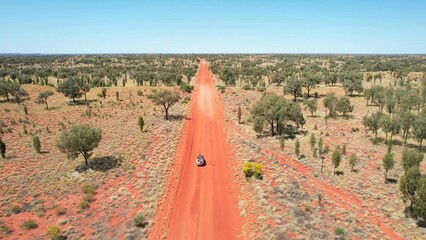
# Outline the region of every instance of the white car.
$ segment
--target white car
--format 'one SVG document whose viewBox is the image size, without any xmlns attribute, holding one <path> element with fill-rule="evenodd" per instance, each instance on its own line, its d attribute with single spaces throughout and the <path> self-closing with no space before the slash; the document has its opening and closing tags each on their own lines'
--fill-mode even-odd
<svg viewBox="0 0 426 240">
<path fill-rule="evenodd" d="M 205 166 L 206 164 L 206 162 L 203 155 L 199 154 L 196 159 L 196 162 L 197 166 Z"/>
</svg>

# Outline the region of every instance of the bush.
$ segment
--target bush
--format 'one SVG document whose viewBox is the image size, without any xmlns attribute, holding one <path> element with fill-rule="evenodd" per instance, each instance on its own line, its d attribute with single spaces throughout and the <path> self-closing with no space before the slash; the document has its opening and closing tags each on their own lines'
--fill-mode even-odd
<svg viewBox="0 0 426 240">
<path fill-rule="evenodd" d="M 138 125 L 140 129 L 141 132 L 143 132 L 144 122 L 144 120 L 142 116 L 140 116 L 138 120 Z"/>
<path fill-rule="evenodd" d="M 194 86 L 189 85 L 191 84 L 186 83 L 182 83 L 180 86 L 180 90 L 184 91 L 188 93 L 191 93 L 194 88 Z"/>
<path fill-rule="evenodd" d="M 254 163 L 253 166 L 253 174 L 257 179 L 261 179 L 262 177 L 262 173 L 263 165 L 259 163 Z"/>
<path fill-rule="evenodd" d="M 251 90 L 251 89 L 250 85 L 245 85 L 241 87 L 243 88 L 241 89 L 246 90 Z"/>
<path fill-rule="evenodd" d="M 21 212 L 22 210 L 23 209 L 19 206 L 16 205 L 12 207 L 11 211 L 13 214 L 17 214 Z"/>
<path fill-rule="evenodd" d="M 153 98 L 153 94 L 148 94 L 147 97 L 148 99 L 152 99 Z"/>
<path fill-rule="evenodd" d="M 83 186 L 82 191 L 86 194 L 94 194 L 96 191 L 96 186 L 92 184 L 88 184 Z"/>
<path fill-rule="evenodd" d="M 143 227 L 144 225 L 145 219 L 142 213 L 138 213 L 135 217 L 134 219 L 134 223 L 136 227 Z"/>
<path fill-rule="evenodd" d="M 183 104 L 187 104 L 190 100 L 190 97 L 188 96 L 186 96 L 182 102 Z"/>
<path fill-rule="evenodd" d="M 4 225 L 0 225 L 0 232 L 2 232 L 6 235 L 7 235 L 13 232 L 13 230 L 8 227 Z"/>
<path fill-rule="evenodd" d="M 28 230 L 37 228 L 39 226 L 32 220 L 28 220 L 23 223 L 23 227 Z"/>
<path fill-rule="evenodd" d="M 246 161 L 248 162 L 245 162 L 242 169 L 245 175 L 245 177 L 249 178 L 250 177 L 253 175 L 252 164 L 253 166 L 252 162 Z"/>
<path fill-rule="evenodd" d="M 41 149 L 41 146 L 40 141 L 38 136 L 33 136 L 33 145 L 36 152 L 36 153 L 40 153 Z"/>
<path fill-rule="evenodd" d="M 217 90 L 221 92 L 222 93 L 226 92 L 225 91 L 225 88 L 227 87 L 220 85 L 216 85 Z"/>
<path fill-rule="evenodd" d="M 344 235 L 344 229 L 339 227 L 335 229 L 335 234 L 340 235 Z"/>
<path fill-rule="evenodd" d="M 46 233 L 50 238 L 51 239 L 61 239 L 61 231 L 59 227 L 55 226 L 49 226 L 47 229 Z"/>
<path fill-rule="evenodd" d="M 143 94 L 142 90 L 138 90 L 137 92 L 137 96 L 143 96 Z"/>
<path fill-rule="evenodd" d="M 81 203 L 79 204 L 81 209 L 85 209 L 89 208 L 89 202 L 85 200 L 81 201 L 83 202 L 79 202 Z"/>
</svg>

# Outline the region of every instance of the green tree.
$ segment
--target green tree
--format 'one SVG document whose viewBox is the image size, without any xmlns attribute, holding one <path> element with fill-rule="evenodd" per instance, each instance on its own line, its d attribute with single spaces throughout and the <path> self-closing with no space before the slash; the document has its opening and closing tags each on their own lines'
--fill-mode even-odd
<svg viewBox="0 0 426 240">
<path fill-rule="evenodd" d="M 336 117 L 336 107 L 338 100 L 338 99 L 335 94 L 336 93 L 327 93 L 324 98 L 323 101 L 324 106 L 326 109 L 326 115 L 328 109 L 328 116 L 333 118 Z"/>
<path fill-rule="evenodd" d="M 170 119 L 169 118 L 169 108 L 174 104 L 178 102 L 181 98 L 178 92 L 173 92 L 169 90 L 160 90 L 152 94 L 152 99 L 154 103 L 158 105 L 162 105 L 164 107 L 166 120 Z"/>
<path fill-rule="evenodd" d="M 420 185 L 418 195 L 414 203 L 413 213 L 415 217 L 420 218 L 421 218 L 424 220 L 426 220 L 426 175 L 423 175 L 420 180 Z"/>
<path fill-rule="evenodd" d="M 380 123 L 379 121 L 380 126 L 385 133 L 386 139 L 385 137 L 386 141 L 387 143 L 388 138 L 388 134 L 391 130 L 391 120 L 390 116 L 386 115 L 382 115 L 380 119 Z"/>
<path fill-rule="evenodd" d="M 60 92 L 61 92 L 67 97 L 72 99 L 74 103 L 76 102 L 76 98 L 80 98 L 82 96 L 82 92 L 80 86 L 80 79 L 77 77 L 69 77 L 71 78 L 67 78 L 63 83 L 59 85 L 58 90 Z"/>
<path fill-rule="evenodd" d="M 309 110 L 310 113 L 313 118 L 314 114 L 317 110 L 317 99 L 308 99 L 310 100 L 306 100 L 302 103 L 305 105 L 305 110 Z"/>
<path fill-rule="evenodd" d="M 336 173 L 335 169 L 339 167 L 341 160 L 341 154 L 338 150 L 334 150 L 336 151 L 333 151 L 332 159 L 332 163 L 334 168 L 334 174 L 336 174 Z"/>
<path fill-rule="evenodd" d="M 395 162 L 393 156 L 393 154 L 388 152 L 384 157 L 383 160 L 383 164 L 385 171 L 385 183 L 387 183 L 387 175 L 389 170 L 394 168 Z"/>
<path fill-rule="evenodd" d="M 351 172 L 353 172 L 353 170 L 358 160 L 358 159 L 355 153 L 352 153 L 349 160 L 349 164 L 351 168 Z"/>
<path fill-rule="evenodd" d="M 144 122 L 144 120 L 142 116 L 140 116 L 138 120 L 138 125 L 140 129 L 141 132 L 143 132 Z"/>
<path fill-rule="evenodd" d="M 310 91 L 314 88 L 321 82 L 321 77 L 316 74 L 310 74 L 302 81 L 302 85 L 307 91 L 307 96 L 309 99 L 310 95 Z"/>
<path fill-rule="evenodd" d="M 368 131 L 372 131 L 375 135 L 375 139 L 377 139 L 377 135 L 378 131 L 380 128 L 380 121 L 382 114 L 378 113 L 374 113 L 369 116 L 365 116 L 363 120 L 364 125 L 365 127 Z"/>
<path fill-rule="evenodd" d="M 298 139 L 297 139 L 295 143 L 295 153 L 298 158 L 300 155 L 300 143 Z"/>
<path fill-rule="evenodd" d="M 418 167 L 411 167 L 405 172 L 403 176 L 401 176 L 400 183 L 400 189 L 403 195 L 403 198 L 404 202 L 410 201 L 410 205 L 409 209 L 412 210 L 416 199 L 420 190 L 421 184 L 420 186 L 421 175 L 420 171 Z"/>
<path fill-rule="evenodd" d="M 46 109 L 48 109 L 48 101 L 47 101 L 50 96 L 54 95 L 53 91 L 49 90 L 45 90 L 47 91 L 44 91 L 40 93 L 39 94 L 37 99 L 39 104 L 45 104 Z"/>
<path fill-rule="evenodd" d="M 311 149 L 313 150 L 315 146 L 316 142 L 315 134 L 313 133 L 311 133 L 310 137 L 310 141 Z"/>
<path fill-rule="evenodd" d="M 240 125 L 241 121 L 241 114 L 242 116 L 241 108 L 242 107 L 238 106 L 238 114 L 237 112 L 238 116 L 238 122 Z"/>
<path fill-rule="evenodd" d="M 297 103 L 287 102 L 283 97 L 272 94 L 264 94 L 261 99 L 254 104 L 251 110 L 251 119 L 253 120 L 255 129 L 256 132 L 260 132 L 263 130 L 263 126 L 264 122 L 268 122 L 271 128 L 271 135 L 274 136 L 275 134 L 275 127 L 278 131 L 281 123 L 282 124 L 289 120 L 294 122 L 298 125 L 300 124 L 304 124 L 304 119 L 300 107 Z"/>
<path fill-rule="evenodd" d="M 323 141 L 322 137 L 320 137 L 318 143 L 318 151 L 321 161 L 321 174 L 323 171 L 323 165 L 324 157 L 323 155 L 325 154 L 323 146 Z"/>
<path fill-rule="evenodd" d="M 404 111 L 400 113 L 401 124 L 402 136 L 404 140 L 404 146 L 405 146 L 407 141 L 408 135 L 410 131 L 410 128 L 413 127 L 416 117 L 413 112 L 408 111 Z"/>
<path fill-rule="evenodd" d="M 282 137 L 280 139 L 280 146 L 281 150 L 283 150 L 285 146 L 285 139 L 286 138 Z"/>
<path fill-rule="evenodd" d="M 41 152 L 41 144 L 38 136 L 33 136 L 33 146 L 36 152 L 39 153 Z"/>
<path fill-rule="evenodd" d="M 88 160 L 91 155 L 93 150 L 98 146 L 100 142 L 102 137 L 102 133 L 101 129 L 97 129 L 92 127 L 88 125 L 74 125 L 69 129 L 63 130 L 60 135 L 56 142 L 56 145 L 60 151 L 68 154 L 69 159 L 76 159 L 80 153 L 84 157 L 86 165 L 88 165 Z"/>
<path fill-rule="evenodd" d="M 297 97 L 301 95 L 302 93 L 302 81 L 299 80 L 299 79 L 292 77 L 288 79 L 287 78 L 286 84 L 284 87 L 284 93 L 288 93 L 293 95 L 294 99 L 294 101 L 297 101 Z"/>
<path fill-rule="evenodd" d="M 341 97 L 337 102 L 336 107 L 336 111 L 341 112 L 345 118 L 347 115 L 347 113 L 352 112 L 354 110 L 354 106 L 352 105 L 348 97 Z"/>
<path fill-rule="evenodd" d="M 2 95 L 7 99 L 5 100 L 9 101 L 9 95 L 15 96 L 19 92 L 20 88 L 19 84 L 16 83 L 11 81 L 8 81 L 2 78 L 0 78 L 0 95 Z"/>
<path fill-rule="evenodd" d="M 424 154 L 410 149 L 404 149 L 403 153 L 402 154 L 402 161 L 401 161 L 404 171 L 406 171 L 410 168 L 415 167 L 419 167 L 419 166 L 421 162 L 424 158 Z"/>
<path fill-rule="evenodd" d="M 362 93 L 363 91 L 363 87 L 362 82 L 363 78 L 362 74 L 351 72 L 349 73 L 343 73 L 341 77 L 341 80 L 343 84 L 343 86 L 347 94 L 348 93 L 352 96 L 354 92 Z"/>
<path fill-rule="evenodd" d="M 420 114 L 418 118 L 414 121 L 413 128 L 414 131 L 413 132 L 416 137 L 419 141 L 419 149 L 422 149 L 422 143 L 425 138 L 426 140 L 426 114 Z"/>
</svg>

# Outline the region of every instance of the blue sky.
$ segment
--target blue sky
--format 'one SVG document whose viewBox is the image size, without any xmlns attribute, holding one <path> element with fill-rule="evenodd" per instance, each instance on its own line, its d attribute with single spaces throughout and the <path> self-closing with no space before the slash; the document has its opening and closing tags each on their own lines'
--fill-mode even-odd
<svg viewBox="0 0 426 240">
<path fill-rule="evenodd" d="M 255 0 L 215 1 L 210 0 L 188 1 L 140 1 L 133 0 L 125 1 L 101 0 L 0 0 L 0 53 L 197 53 L 417 53 L 426 54 L 426 0 L 295 0 L 289 1 Z"/>
</svg>

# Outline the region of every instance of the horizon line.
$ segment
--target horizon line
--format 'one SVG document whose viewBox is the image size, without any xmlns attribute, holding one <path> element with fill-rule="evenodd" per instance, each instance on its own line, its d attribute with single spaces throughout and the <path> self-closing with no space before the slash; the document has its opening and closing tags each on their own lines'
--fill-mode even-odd
<svg viewBox="0 0 426 240">
<path fill-rule="evenodd" d="M 156 52 L 151 52 L 129 53 L 115 53 L 111 52 L 85 53 L 39 53 L 35 52 L 31 53 L 21 53 L 5 52 L 0 54 L 1 57 L 7 55 L 11 56 L 24 55 L 80 55 L 426 55 L 426 53 L 349 53 L 351 52 L 343 53 L 317 53 L 313 52 L 309 53 L 301 53 L 293 52 L 295 53 L 287 52 L 251 52 L 253 53 L 247 52 L 218 52 L 206 53 L 186 52 L 178 53 Z"/>
</svg>

